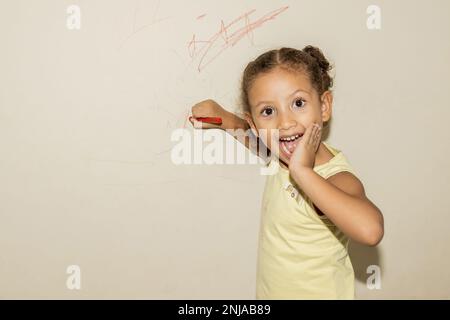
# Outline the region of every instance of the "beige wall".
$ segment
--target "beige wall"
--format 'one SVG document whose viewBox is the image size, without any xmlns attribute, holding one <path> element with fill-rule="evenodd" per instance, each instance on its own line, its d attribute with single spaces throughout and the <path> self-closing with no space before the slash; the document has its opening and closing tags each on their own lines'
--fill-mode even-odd
<svg viewBox="0 0 450 320">
<path fill-rule="evenodd" d="M 281 46 L 302 47 L 307 44 L 319 45 L 336 66 L 334 117 L 328 141 L 345 153 L 365 186 L 369 198 L 385 213 L 385 236 L 378 248 L 350 247 L 358 280 L 358 298 L 450 298 L 450 204 L 449 129 L 446 122 L 449 117 L 450 42 L 449 1 L 342 1 L 192 1 L 163 1 L 51 0 L 29 1 L 0 1 L 0 298 L 209 298 L 253 299 L 260 203 L 265 180 L 256 165 L 176 166 L 170 162 L 171 132 L 183 126 L 191 104 L 210 97 L 235 111 L 241 73 L 247 62 L 268 49 Z M 255 8 L 251 21 L 287 4 L 290 8 L 229 47 L 198 73 L 199 59 L 191 60 L 187 44 L 195 33 L 198 40 L 211 37 L 220 27 L 221 18 L 226 23 Z M 66 289 L 66 267 L 79 264 L 82 271 L 82 289 L 76 292 Z M 370 290 L 365 286 L 367 265 L 380 265 L 383 283 L 380 290 Z M 372 3 L 381 7 L 381 30 L 366 29 L 366 8 Z M 72 3 L 81 7 L 81 30 L 66 29 L 67 8 Z"/>
</svg>

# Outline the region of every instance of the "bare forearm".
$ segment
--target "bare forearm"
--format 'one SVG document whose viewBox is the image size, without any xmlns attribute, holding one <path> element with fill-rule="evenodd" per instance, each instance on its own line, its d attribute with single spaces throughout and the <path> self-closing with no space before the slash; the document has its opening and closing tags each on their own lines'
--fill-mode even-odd
<svg viewBox="0 0 450 320">
<path fill-rule="evenodd" d="M 314 204 L 319 209 L 342 231 L 351 238 L 359 242 L 371 245 L 375 245 L 379 241 L 378 239 L 383 226 L 382 216 L 378 208 L 371 203 L 367 198 L 353 196 L 343 191 L 319 175 L 311 168 L 306 168 L 300 171 L 292 173 L 293 178 L 297 184 L 306 194 Z"/>
<path fill-rule="evenodd" d="M 266 149 L 261 145 L 261 141 L 256 137 L 250 138 L 250 127 L 246 121 L 232 113 L 229 113 L 228 118 L 224 127 L 227 133 L 231 135 L 253 153 L 259 156 L 267 156 L 265 153 Z"/>
</svg>

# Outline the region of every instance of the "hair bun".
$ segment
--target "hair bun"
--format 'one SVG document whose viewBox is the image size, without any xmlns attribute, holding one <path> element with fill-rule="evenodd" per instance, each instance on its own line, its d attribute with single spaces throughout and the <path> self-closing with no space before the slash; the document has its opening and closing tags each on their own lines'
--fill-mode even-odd
<svg viewBox="0 0 450 320">
<path fill-rule="evenodd" d="M 317 62 L 319 66 L 324 72 L 328 72 L 331 68 L 330 64 L 323 54 L 321 50 L 319 48 L 309 45 L 302 50 L 302 51 L 308 54 L 314 58 Z"/>
</svg>

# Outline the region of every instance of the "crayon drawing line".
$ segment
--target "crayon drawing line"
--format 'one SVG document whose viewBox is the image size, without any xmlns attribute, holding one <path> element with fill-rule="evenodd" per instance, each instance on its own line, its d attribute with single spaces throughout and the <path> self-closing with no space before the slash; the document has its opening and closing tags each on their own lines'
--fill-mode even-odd
<svg viewBox="0 0 450 320">
<path fill-rule="evenodd" d="M 240 16 L 227 25 L 221 20 L 220 31 L 215 34 L 207 40 L 197 40 L 195 33 L 192 38 L 188 43 L 188 51 L 192 61 L 198 56 L 200 56 L 197 68 L 199 72 L 214 60 L 228 48 L 233 46 L 245 36 L 250 37 L 251 42 L 253 45 L 253 35 L 252 31 L 257 28 L 262 26 L 267 21 L 272 20 L 290 7 L 286 6 L 270 12 L 253 22 L 250 22 L 249 15 L 256 11 L 254 9 L 249 11 Z M 223 39 L 225 43 L 219 48 L 218 52 L 214 55 L 210 53 L 214 47 L 219 39 Z M 241 21 L 244 21 L 244 27 L 240 28 L 229 34 L 231 28 Z M 197 51 L 197 44 L 203 45 Z"/>
<path fill-rule="evenodd" d="M 173 18 L 174 17 L 167 17 L 156 20 L 155 21 L 156 14 L 159 8 L 160 1 L 158 1 L 156 6 L 156 10 L 153 13 L 152 19 L 150 23 L 143 25 L 138 28 L 136 28 L 137 24 L 137 14 L 139 10 L 139 5 L 137 1 L 136 4 L 133 16 L 133 25 L 132 32 L 124 38 L 124 39 L 119 46 L 117 50 L 120 51 L 129 40 L 137 34 L 145 29 L 163 21 Z"/>
</svg>

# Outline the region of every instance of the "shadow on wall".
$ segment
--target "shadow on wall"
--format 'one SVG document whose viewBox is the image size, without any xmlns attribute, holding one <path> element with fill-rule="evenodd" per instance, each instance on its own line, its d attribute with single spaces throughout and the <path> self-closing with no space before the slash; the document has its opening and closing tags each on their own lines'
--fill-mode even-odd
<svg viewBox="0 0 450 320">
<path fill-rule="evenodd" d="M 367 268 L 371 265 L 377 265 L 382 271 L 380 252 L 378 246 L 374 247 L 370 247 L 354 242 L 350 240 L 349 242 L 348 249 L 349 255 L 353 265 L 356 280 L 365 284 L 367 280 L 371 273 L 367 273 Z"/>
<path fill-rule="evenodd" d="M 365 284 L 366 284 L 367 280 L 372 273 L 367 273 L 367 269 L 370 265 L 374 265 L 378 266 L 382 271 L 383 269 L 381 262 L 380 251 L 379 246 L 373 247 L 366 246 L 350 240 L 349 242 L 348 249 L 349 254 L 354 270 L 356 280 Z M 324 124 L 324 128 L 322 136 L 322 140 L 326 140 L 330 134 L 331 129 L 331 125 L 333 121 L 333 117 L 331 117 L 328 123 Z"/>
</svg>

